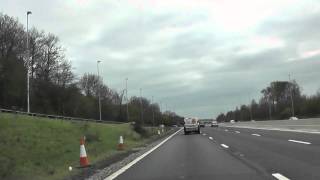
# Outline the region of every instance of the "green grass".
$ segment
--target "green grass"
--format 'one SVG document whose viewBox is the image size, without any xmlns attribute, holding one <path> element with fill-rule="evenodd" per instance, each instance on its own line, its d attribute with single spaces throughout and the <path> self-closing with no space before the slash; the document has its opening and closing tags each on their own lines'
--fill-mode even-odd
<svg viewBox="0 0 320 180">
<path fill-rule="evenodd" d="M 107 157 L 119 152 L 116 149 L 120 134 L 124 136 L 125 144 L 127 149 L 144 144 L 146 140 L 132 130 L 129 124 L 101 124 L 91 123 L 73 122 L 32 117 L 28 116 L 0 113 L 0 179 L 30 179 L 34 180 L 41 179 L 61 179 L 71 173 L 76 173 L 80 171 L 75 168 L 72 172 L 67 171 L 69 166 L 75 167 L 79 165 L 79 141 L 81 136 L 85 135 L 87 140 L 85 145 L 90 164 L 94 163 Z"/>
</svg>

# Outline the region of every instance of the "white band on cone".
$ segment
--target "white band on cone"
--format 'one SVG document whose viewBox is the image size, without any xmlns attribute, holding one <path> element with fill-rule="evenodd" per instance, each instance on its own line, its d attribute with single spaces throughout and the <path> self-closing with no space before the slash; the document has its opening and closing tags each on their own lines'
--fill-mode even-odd
<svg viewBox="0 0 320 180">
<path fill-rule="evenodd" d="M 80 157 L 87 157 L 86 151 L 84 145 L 80 145 Z"/>
<path fill-rule="evenodd" d="M 120 135 L 119 143 L 121 144 L 125 143 L 123 141 L 123 137 L 121 136 Z"/>
</svg>

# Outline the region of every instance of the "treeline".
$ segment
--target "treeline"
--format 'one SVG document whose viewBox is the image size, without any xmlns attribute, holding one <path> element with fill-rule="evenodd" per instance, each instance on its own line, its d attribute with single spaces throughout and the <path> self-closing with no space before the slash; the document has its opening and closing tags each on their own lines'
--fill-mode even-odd
<svg viewBox="0 0 320 180">
<path fill-rule="evenodd" d="M 232 120 L 238 121 L 261 120 L 270 120 L 274 119 L 276 120 L 287 119 L 294 116 L 294 117 L 303 118 L 316 117 L 320 116 L 320 90 L 314 95 L 310 96 L 302 95 L 300 86 L 294 81 L 289 82 L 287 81 L 276 81 L 270 83 L 270 85 L 261 91 L 262 95 L 258 102 L 254 100 L 248 105 L 242 105 L 234 110 L 229 111 L 226 113 L 222 113 L 217 116 L 216 120 L 220 122 L 226 122 Z"/>
<path fill-rule="evenodd" d="M 147 98 L 141 97 L 132 97 L 125 101 L 124 91 L 118 92 L 110 88 L 102 82 L 101 78 L 94 74 L 86 73 L 79 78 L 73 73 L 71 63 L 65 55 L 65 50 L 61 45 L 58 37 L 53 34 L 40 31 L 35 28 L 29 29 L 29 47 L 27 50 L 27 33 L 25 27 L 16 19 L 7 15 L 0 13 L 0 107 L 5 108 L 21 110 L 27 111 L 27 68 L 29 62 L 30 88 L 30 106 L 31 112 L 88 118 L 99 119 L 98 97 L 100 92 L 102 108 L 102 119 L 106 120 L 127 122 L 128 121 L 133 121 L 150 125 L 157 125 L 163 123 L 170 125 L 181 121 L 181 117 L 170 111 L 165 112 L 161 112 L 158 103 L 151 103 Z M 126 112 L 128 102 L 129 116 Z"/>
</svg>

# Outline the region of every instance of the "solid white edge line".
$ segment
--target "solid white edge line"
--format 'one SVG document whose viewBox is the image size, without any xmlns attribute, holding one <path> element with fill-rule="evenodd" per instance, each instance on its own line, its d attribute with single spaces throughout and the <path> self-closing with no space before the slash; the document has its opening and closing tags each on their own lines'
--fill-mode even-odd
<svg viewBox="0 0 320 180">
<path fill-rule="evenodd" d="M 290 180 L 290 179 L 286 177 L 279 173 L 273 173 L 272 176 L 273 176 L 279 180 Z"/>
<path fill-rule="evenodd" d="M 297 143 L 306 144 L 310 145 L 312 143 L 303 141 L 293 140 L 288 140 L 288 141 Z"/>
<path fill-rule="evenodd" d="M 211 137 L 208 138 L 211 140 L 213 140 L 213 138 Z"/>
<path fill-rule="evenodd" d="M 104 179 L 105 180 L 112 180 L 123 173 L 132 166 L 138 162 L 152 152 L 158 148 L 163 144 L 170 139 L 175 135 L 182 130 L 182 128 L 176 132 L 168 137 L 157 145 L 145 153 L 135 159 L 129 163 L 112 174 Z"/>
<path fill-rule="evenodd" d="M 259 134 L 252 134 L 250 135 L 257 136 L 262 136 Z"/>
<path fill-rule="evenodd" d="M 221 144 L 221 146 L 225 148 L 229 148 L 230 147 L 224 144 Z"/>
</svg>

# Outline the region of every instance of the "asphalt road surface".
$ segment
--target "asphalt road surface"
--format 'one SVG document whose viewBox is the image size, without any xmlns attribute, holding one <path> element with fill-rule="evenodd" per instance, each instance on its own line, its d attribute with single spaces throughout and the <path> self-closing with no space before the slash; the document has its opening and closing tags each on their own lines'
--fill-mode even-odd
<svg viewBox="0 0 320 180">
<path fill-rule="evenodd" d="M 261 130 L 238 128 L 227 128 L 221 127 L 217 128 L 205 127 L 200 134 L 183 135 L 183 130 L 178 133 L 158 148 L 118 176 L 116 179 L 122 180 L 167 179 L 191 179 L 244 180 L 276 179 L 283 180 L 320 180 L 320 135 L 316 134 L 312 134 L 289 132 Z"/>
</svg>

